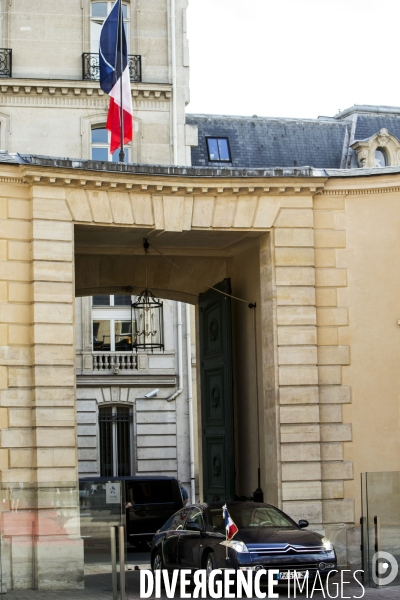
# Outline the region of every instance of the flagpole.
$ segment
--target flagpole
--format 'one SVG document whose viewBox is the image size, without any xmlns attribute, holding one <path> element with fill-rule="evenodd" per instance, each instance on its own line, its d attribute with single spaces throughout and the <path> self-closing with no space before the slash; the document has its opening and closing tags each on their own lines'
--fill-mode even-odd
<svg viewBox="0 0 400 600">
<path fill-rule="evenodd" d="M 123 111 L 123 50 L 122 46 L 123 34 L 123 21 L 122 0 L 119 0 L 119 40 L 120 62 L 120 68 L 121 72 L 120 81 L 120 149 L 119 158 L 120 162 L 125 163 L 124 140 L 124 134 Z"/>
<path fill-rule="evenodd" d="M 226 545 L 225 543 L 226 551 L 226 560 L 228 560 L 228 544 L 227 546 L 228 540 L 228 533 L 226 525 L 225 524 Z M 224 521 L 226 524 L 226 520 L 225 509 L 227 509 L 226 504 L 223 507 L 223 515 Z"/>
</svg>

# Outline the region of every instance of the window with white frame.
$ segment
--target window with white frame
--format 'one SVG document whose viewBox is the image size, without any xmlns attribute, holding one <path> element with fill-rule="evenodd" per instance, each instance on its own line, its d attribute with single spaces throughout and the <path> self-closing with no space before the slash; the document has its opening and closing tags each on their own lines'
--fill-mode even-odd
<svg viewBox="0 0 400 600">
<path fill-rule="evenodd" d="M 120 147 L 112 154 L 110 152 L 110 141 L 111 133 L 103 127 L 96 126 L 91 129 L 91 156 L 92 160 L 105 161 L 119 162 L 119 157 Z M 127 163 L 130 162 L 131 150 L 131 144 L 124 145 L 125 159 Z"/>
<path fill-rule="evenodd" d="M 93 352 L 123 352 L 132 350 L 132 331 L 131 308 L 131 295 L 100 295 L 98 296 L 93 296 L 92 305 L 92 316 Z"/>
<path fill-rule="evenodd" d="M 101 29 L 106 18 L 110 12 L 114 4 L 114 1 L 91 1 L 91 53 L 98 53 Z M 123 3 L 122 7 L 123 13 L 126 37 L 127 41 L 128 51 L 129 54 L 129 31 L 130 27 L 129 16 L 129 4 Z"/>
</svg>

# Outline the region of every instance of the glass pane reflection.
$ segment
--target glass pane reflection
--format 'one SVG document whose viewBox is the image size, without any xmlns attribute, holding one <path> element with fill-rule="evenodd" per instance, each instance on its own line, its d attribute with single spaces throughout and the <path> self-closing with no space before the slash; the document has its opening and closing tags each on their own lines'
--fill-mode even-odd
<svg viewBox="0 0 400 600">
<path fill-rule="evenodd" d="M 131 296 L 129 295 L 115 295 L 114 298 L 114 305 L 117 306 L 131 306 Z"/>
<path fill-rule="evenodd" d="M 112 157 L 112 161 L 115 162 L 119 162 L 119 158 L 120 148 L 119 148 L 113 153 Z M 129 148 L 128 150 L 125 146 L 124 148 L 125 156 L 125 162 L 128 163 L 129 161 Z"/>
<path fill-rule="evenodd" d="M 92 129 L 92 143 L 102 143 L 108 144 L 108 131 L 104 128 L 95 128 L 97 129 Z"/>
<path fill-rule="evenodd" d="M 207 140 L 208 146 L 209 156 L 210 160 L 218 160 L 219 158 L 218 144 L 216 139 L 209 139 Z"/>
<path fill-rule="evenodd" d="M 378 148 L 375 152 L 375 167 L 383 167 L 387 166 L 387 159 L 386 154 L 382 149 Z"/>
<path fill-rule="evenodd" d="M 110 351 L 110 320 L 93 320 L 93 351 Z"/>
<path fill-rule="evenodd" d="M 106 148 L 92 148 L 92 160 L 107 161 L 108 161 L 108 149 Z"/>
<path fill-rule="evenodd" d="M 131 329 L 132 331 L 131 321 L 114 321 L 115 339 L 115 351 L 126 351 L 132 349 L 132 336 Z"/>
<path fill-rule="evenodd" d="M 98 17 L 105 18 L 107 15 L 107 2 L 92 2 L 92 16 L 94 17 Z"/>
<path fill-rule="evenodd" d="M 218 142 L 219 152 L 219 156 L 220 160 L 224 160 L 229 161 L 229 153 L 228 144 L 226 139 L 219 139 Z"/>
</svg>

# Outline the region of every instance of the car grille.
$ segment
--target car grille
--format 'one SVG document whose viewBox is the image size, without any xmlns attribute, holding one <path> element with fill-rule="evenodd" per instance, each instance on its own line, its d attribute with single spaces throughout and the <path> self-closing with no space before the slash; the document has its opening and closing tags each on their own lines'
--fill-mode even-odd
<svg viewBox="0 0 400 600">
<path fill-rule="evenodd" d="M 256 554 L 260 556 L 277 555 L 287 555 L 310 554 L 318 554 L 327 552 L 323 546 L 320 547 L 316 546 L 310 547 L 300 546 L 284 545 L 286 546 L 278 545 L 274 546 L 262 547 L 249 547 L 250 554 Z"/>
</svg>

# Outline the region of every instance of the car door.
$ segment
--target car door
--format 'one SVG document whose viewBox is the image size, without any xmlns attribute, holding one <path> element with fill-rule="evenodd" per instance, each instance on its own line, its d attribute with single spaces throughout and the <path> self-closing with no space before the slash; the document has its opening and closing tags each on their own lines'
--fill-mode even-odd
<svg viewBox="0 0 400 600">
<path fill-rule="evenodd" d="M 165 568 L 169 570 L 177 568 L 178 564 L 178 546 L 180 533 L 182 532 L 189 509 L 184 508 L 175 515 L 170 526 L 165 535 L 162 546 L 163 560 Z"/>
<path fill-rule="evenodd" d="M 184 527 L 179 536 L 178 557 L 178 564 L 179 568 L 193 569 L 200 568 L 200 558 L 202 545 L 204 537 L 204 521 L 201 507 L 191 507 L 186 519 Z M 199 531 L 190 530 L 190 525 L 194 524 L 195 527 L 199 527 Z"/>
</svg>

